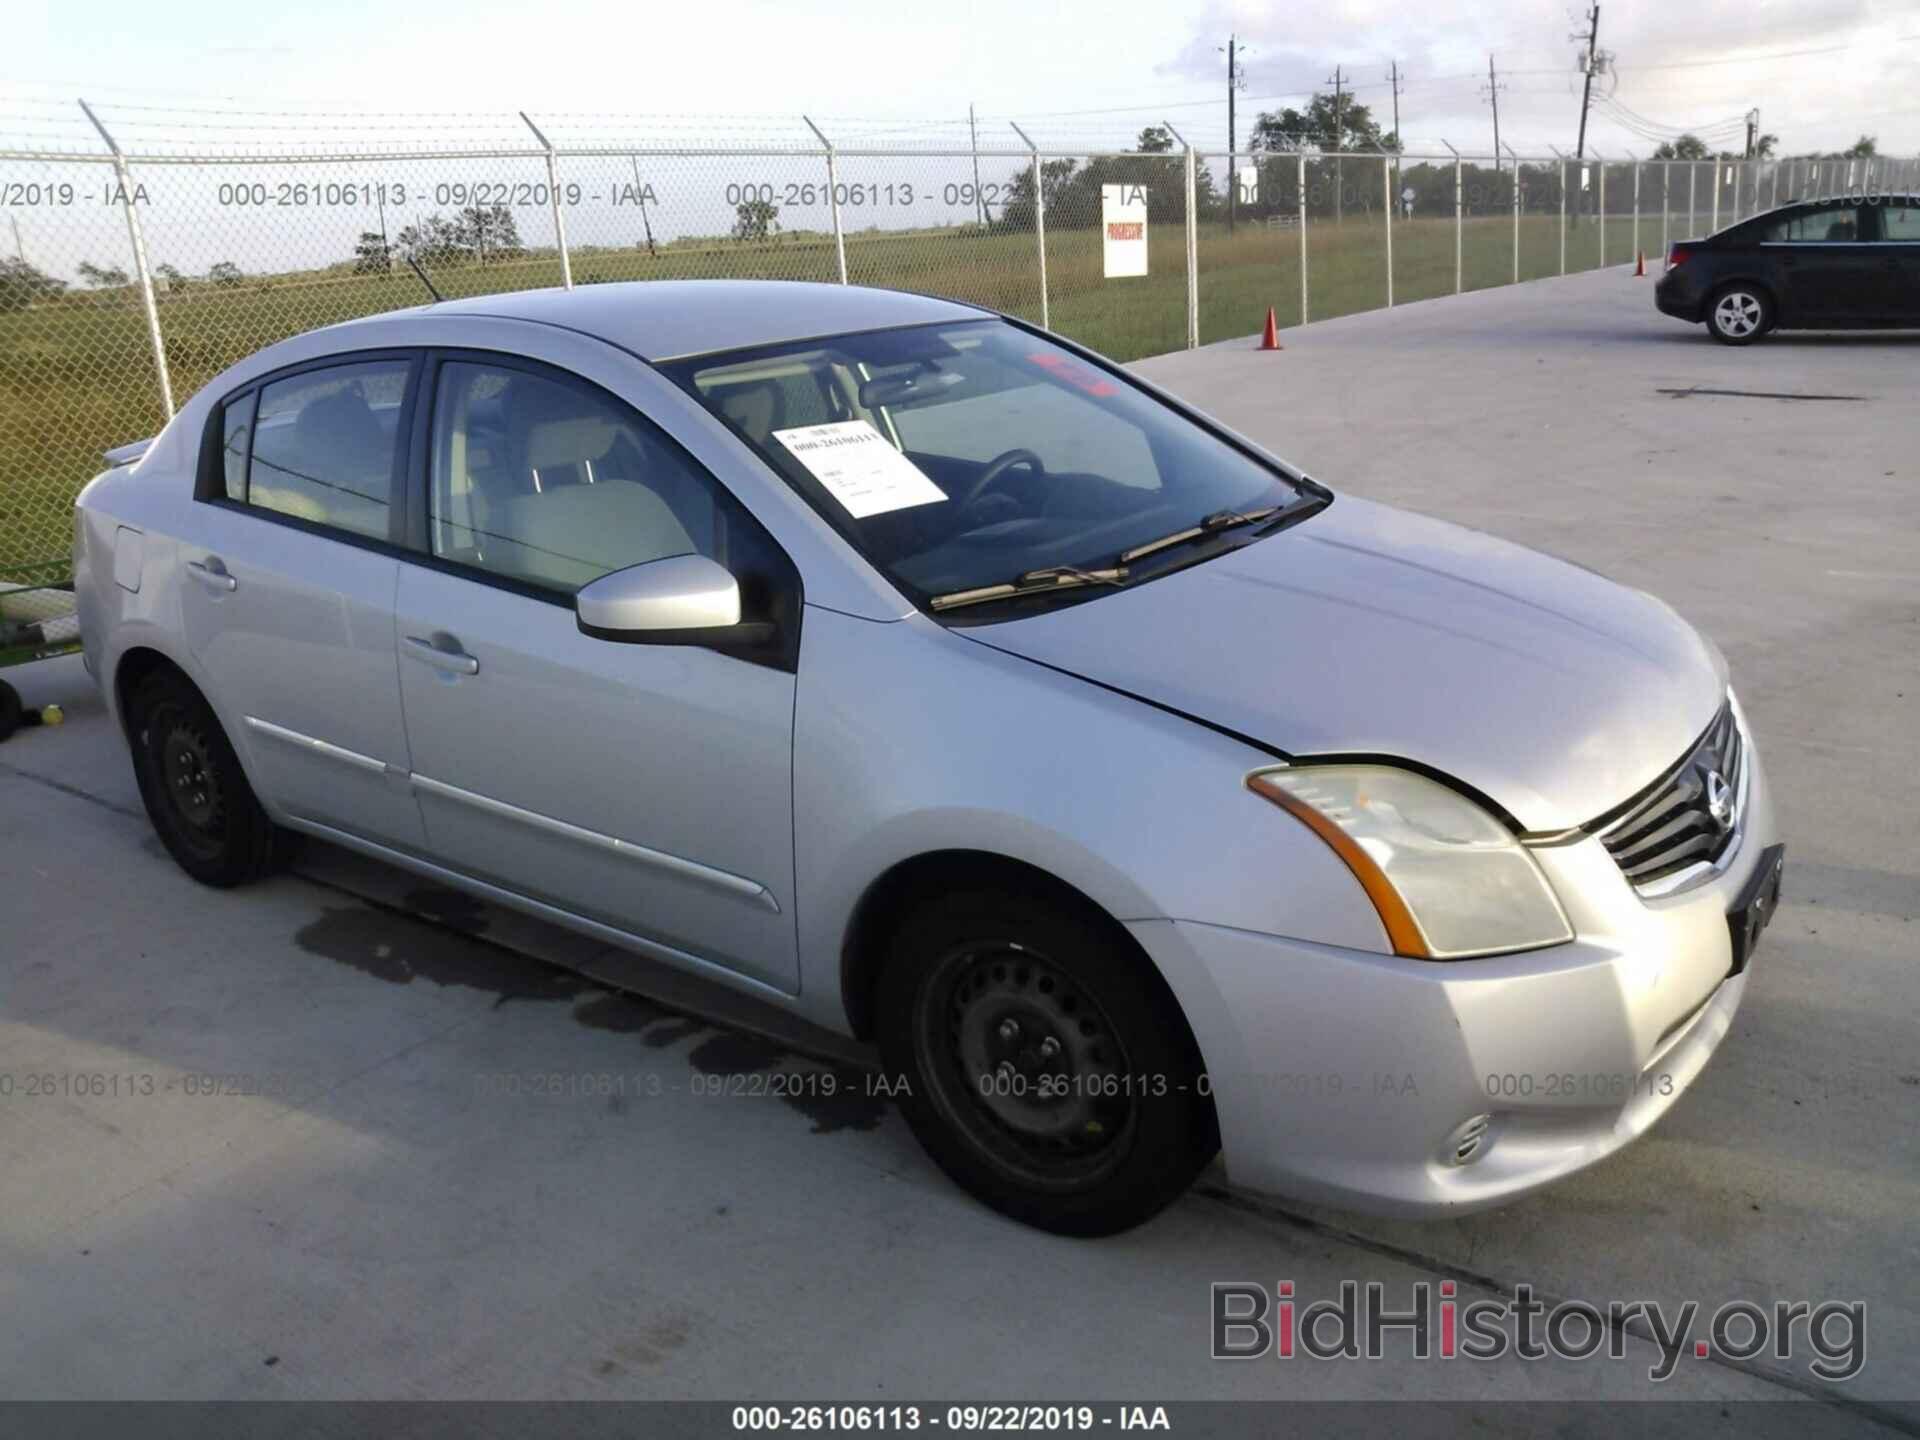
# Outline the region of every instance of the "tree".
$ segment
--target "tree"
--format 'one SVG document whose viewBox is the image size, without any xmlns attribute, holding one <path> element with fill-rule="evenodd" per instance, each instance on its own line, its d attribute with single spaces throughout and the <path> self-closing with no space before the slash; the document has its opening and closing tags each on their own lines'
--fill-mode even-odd
<svg viewBox="0 0 1920 1440">
<path fill-rule="evenodd" d="M 220 261 L 210 266 L 206 277 L 216 285 L 227 288 L 236 287 L 242 283 L 245 276 L 236 263 L 229 261 Z"/>
<path fill-rule="evenodd" d="M 462 226 L 435 213 L 418 222 L 404 226 L 395 238 L 395 244 L 403 256 L 426 266 L 456 264 L 468 248 Z"/>
<path fill-rule="evenodd" d="M 471 251 L 483 264 L 489 259 L 510 258 L 524 253 L 512 212 L 502 204 L 486 208 L 470 207 L 461 211 L 457 221 L 462 248 Z"/>
<path fill-rule="evenodd" d="M 1836 158 L 1868 158 L 1877 156 L 1877 138 L 1862 134 L 1853 145 L 1841 152 Z"/>
<path fill-rule="evenodd" d="M 66 282 L 46 274 L 21 258 L 9 257 L 0 260 L 0 313 L 25 309 L 34 302 L 55 297 L 67 288 Z"/>
<path fill-rule="evenodd" d="M 1326 152 L 1362 150 L 1399 150 L 1398 139 L 1384 134 L 1369 107 L 1343 95 L 1337 104 L 1333 95 L 1315 93 L 1305 112 L 1291 107 L 1258 115 L 1249 138 L 1249 149 L 1287 154 L 1302 149 Z"/>
<path fill-rule="evenodd" d="M 1308 165 L 1308 211 L 1342 217 L 1349 199 L 1370 213 L 1382 200 L 1378 182 L 1348 185 L 1343 156 L 1354 152 L 1399 153 L 1399 136 L 1383 132 L 1368 106 L 1348 97 L 1316 92 L 1305 110 L 1290 107 L 1258 114 L 1249 137 L 1250 149 L 1275 157 L 1302 153 L 1333 158 Z M 1291 167 L 1275 159 L 1258 162 L 1261 199 L 1254 212 L 1271 214 L 1282 208 L 1278 198 L 1296 186 Z"/>
<path fill-rule="evenodd" d="M 128 285 L 129 281 L 128 273 L 120 267 L 103 267 L 94 265 L 88 261 L 80 261 L 76 268 L 78 274 L 90 287 L 99 288 Z"/>
<path fill-rule="evenodd" d="M 1754 147 L 1754 157 L 1762 159 L 1774 158 L 1779 141 L 1778 134 L 1763 134 L 1756 139 Z"/>
<path fill-rule="evenodd" d="M 770 232 L 779 230 L 777 219 L 778 207 L 766 200 L 756 199 L 743 202 L 736 206 L 736 222 L 731 233 L 733 239 L 744 242 L 756 242 L 768 240 Z"/>
<path fill-rule="evenodd" d="M 1712 158 L 1711 152 L 1704 142 L 1692 134 L 1684 134 L 1675 141 L 1664 142 L 1653 151 L 1653 158 L 1659 160 L 1679 160 L 1690 161 Z"/>
<path fill-rule="evenodd" d="M 995 223 L 996 228 L 1016 232 L 1032 232 L 1036 227 L 1036 209 L 1032 167 L 1023 164 L 1004 186 L 1001 217 Z M 1078 169 L 1075 159 L 1064 157 L 1041 162 L 1042 194 L 1049 212 L 1054 212 Z"/>
<path fill-rule="evenodd" d="M 154 267 L 154 275 L 164 283 L 166 289 L 170 292 L 184 291 L 190 287 L 192 280 L 171 263 L 160 263 Z"/>
<path fill-rule="evenodd" d="M 383 234 L 375 231 L 362 231 L 359 236 L 355 248 L 354 273 L 362 274 L 391 272 L 392 267 L 392 247 Z"/>
</svg>

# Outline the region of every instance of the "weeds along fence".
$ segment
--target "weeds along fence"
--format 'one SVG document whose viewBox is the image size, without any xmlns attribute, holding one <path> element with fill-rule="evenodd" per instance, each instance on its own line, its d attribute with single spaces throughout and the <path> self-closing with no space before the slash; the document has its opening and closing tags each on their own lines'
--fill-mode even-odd
<svg viewBox="0 0 1920 1440">
<path fill-rule="evenodd" d="M 154 433 L 180 403 L 228 365 L 273 341 L 316 327 L 426 300 L 412 260 L 448 298 L 528 288 L 671 278 L 760 278 L 894 286 L 980 303 L 1036 321 L 1122 360 L 1256 332 L 1271 305 L 1283 325 L 1618 263 L 1798 196 L 1915 185 L 1913 162 L 1646 162 L 1523 156 L 1207 152 L 1190 148 L 1167 126 L 1172 148 L 1155 152 L 1059 150 L 1027 141 L 948 148 L 841 143 L 811 123 L 788 144 L 730 146 L 553 140 L 534 119 L 517 117 L 518 134 L 452 140 L 438 127 L 416 143 L 316 147 L 263 134 L 232 148 L 126 142 L 86 109 L 88 142 L 0 150 L 0 585 L 56 581 L 66 573 L 71 500 L 111 446 Z M 1145 276 L 1109 280 L 1103 268 L 1102 188 L 1119 184 L 1146 192 L 1148 265 Z"/>
</svg>

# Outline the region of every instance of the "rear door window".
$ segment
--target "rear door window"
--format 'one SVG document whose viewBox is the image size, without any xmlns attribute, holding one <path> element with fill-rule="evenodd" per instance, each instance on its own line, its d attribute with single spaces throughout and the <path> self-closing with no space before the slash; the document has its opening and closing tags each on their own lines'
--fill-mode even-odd
<svg viewBox="0 0 1920 1440">
<path fill-rule="evenodd" d="M 230 498 L 241 498 L 248 505 L 369 539 L 387 540 L 405 436 L 401 433 L 411 362 L 408 359 L 376 360 L 308 370 L 265 385 L 259 392 L 244 496 L 233 497 L 233 449 L 227 449 L 227 487 Z M 228 417 L 229 438 L 235 424 L 231 406 Z"/>
<path fill-rule="evenodd" d="M 1858 208 L 1849 204 L 1796 213 L 1772 222 L 1762 233 L 1761 240 L 1770 243 L 1851 243 L 1863 239 Z"/>
</svg>

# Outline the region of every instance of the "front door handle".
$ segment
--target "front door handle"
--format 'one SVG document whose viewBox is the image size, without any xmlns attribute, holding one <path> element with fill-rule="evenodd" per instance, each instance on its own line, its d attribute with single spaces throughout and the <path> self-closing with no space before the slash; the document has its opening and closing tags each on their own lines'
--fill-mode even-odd
<svg viewBox="0 0 1920 1440">
<path fill-rule="evenodd" d="M 237 589 L 237 580 L 229 573 L 218 557 L 209 555 L 205 561 L 187 561 L 187 569 L 194 579 L 207 588 L 218 593 L 231 593 Z"/>
<path fill-rule="evenodd" d="M 451 674 L 472 676 L 478 673 L 479 663 L 476 658 L 460 649 L 457 641 L 444 637 L 446 649 L 428 637 L 406 636 L 405 641 L 408 656 Z"/>
</svg>

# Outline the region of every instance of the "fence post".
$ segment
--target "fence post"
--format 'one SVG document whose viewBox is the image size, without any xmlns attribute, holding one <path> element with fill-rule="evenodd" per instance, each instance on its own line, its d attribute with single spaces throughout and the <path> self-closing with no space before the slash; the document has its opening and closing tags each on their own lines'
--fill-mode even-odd
<svg viewBox="0 0 1920 1440">
<path fill-rule="evenodd" d="M 834 147 L 821 130 L 807 116 L 801 117 L 819 140 L 825 152 L 829 201 L 835 246 L 838 283 L 848 285 L 848 275 L 841 215 L 837 184 L 837 169 Z"/>
<path fill-rule="evenodd" d="M 1663 172 L 1662 197 L 1662 242 L 1661 251 L 1663 264 L 1671 252 L 1670 243 L 1670 206 L 1671 168 L 1673 161 L 1662 161 Z"/>
<path fill-rule="evenodd" d="M 1567 223 L 1567 199 L 1566 180 L 1567 168 L 1565 158 L 1562 154 L 1559 165 L 1560 189 L 1560 237 L 1559 272 L 1562 277 L 1566 274 Z"/>
<path fill-rule="evenodd" d="M 1392 158 L 1390 154 L 1382 154 L 1383 197 L 1385 204 L 1386 308 L 1392 308 L 1394 303 L 1393 288 L 1393 203 L 1391 166 Z"/>
<path fill-rule="evenodd" d="M 1185 238 L 1187 325 L 1187 349 L 1198 349 L 1197 214 L 1197 176 L 1196 157 L 1193 147 L 1170 123 L 1163 120 L 1163 126 L 1184 149 L 1185 199 Z M 1232 180 L 1233 157 L 1228 155 L 1229 184 Z"/>
<path fill-rule="evenodd" d="M 116 142 L 84 100 L 80 100 L 79 105 L 110 150 L 139 281 L 159 390 L 166 418 L 170 421 L 176 413 L 168 366 L 143 234 L 133 201 L 134 188 L 125 159 Z"/>
<path fill-rule="evenodd" d="M 551 210 L 561 268 L 563 287 L 569 291 L 573 288 L 569 251 L 560 201 L 554 148 L 524 110 L 520 116 L 545 152 Z"/>
<path fill-rule="evenodd" d="M 1015 123 L 1009 122 L 1023 143 L 1027 145 L 1032 156 L 1031 160 L 1035 207 L 1035 222 L 1040 290 L 1041 323 L 1042 329 L 1050 329 L 1050 319 L 1045 237 L 1045 214 L 1042 167 L 1040 153 L 1031 138 Z"/>
<path fill-rule="evenodd" d="M 1522 205 L 1522 175 L 1520 158 L 1509 144 L 1508 153 L 1513 162 L 1512 207 L 1512 283 L 1520 283 L 1520 225 Z M 1496 149 L 1496 170 L 1499 153 Z"/>
<path fill-rule="evenodd" d="M 1605 162 L 1596 155 L 1595 174 L 1598 199 L 1598 268 L 1605 268 L 1606 214 L 1605 175 Z"/>
<path fill-rule="evenodd" d="M 1456 295 L 1462 292 L 1462 266 L 1463 184 L 1461 153 L 1442 138 L 1441 143 L 1453 153 L 1455 161 L 1455 282 Z"/>
<path fill-rule="evenodd" d="M 1718 221 L 1719 213 L 1720 191 L 1722 187 L 1721 161 L 1717 158 L 1712 161 L 1714 169 L 1711 205 L 1710 233 L 1717 232 L 1719 228 Z"/>
<path fill-rule="evenodd" d="M 1297 171 L 1297 220 L 1299 235 L 1299 259 L 1301 302 L 1301 325 L 1307 324 L 1309 316 L 1309 300 L 1307 218 L 1306 160 L 1304 148 L 1296 151 Z"/>
<path fill-rule="evenodd" d="M 1691 239 L 1696 226 L 1697 166 L 1697 162 L 1688 161 L 1689 175 L 1689 197 L 1688 230 Z"/>
<path fill-rule="evenodd" d="M 1633 161 L 1633 213 L 1632 242 L 1636 264 L 1640 262 L 1642 253 L 1640 243 L 1641 179 L 1641 162 L 1634 156 Z"/>
</svg>

